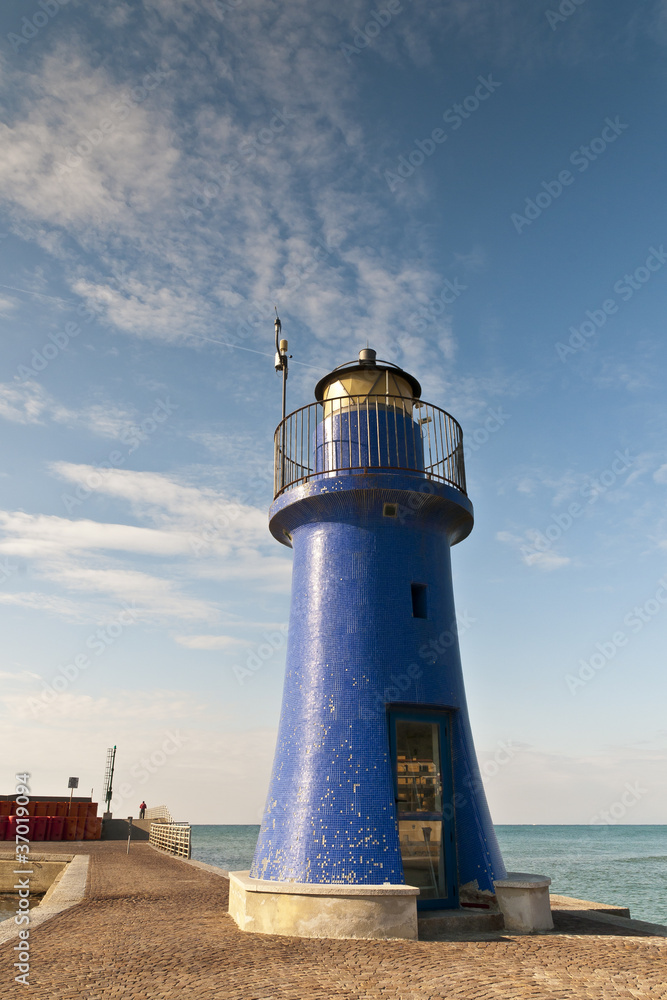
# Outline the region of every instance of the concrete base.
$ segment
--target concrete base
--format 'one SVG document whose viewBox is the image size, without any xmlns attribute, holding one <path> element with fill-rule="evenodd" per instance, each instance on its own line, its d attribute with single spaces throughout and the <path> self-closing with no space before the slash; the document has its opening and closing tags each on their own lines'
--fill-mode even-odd
<svg viewBox="0 0 667 1000">
<path fill-rule="evenodd" d="M 23 867 L 30 870 L 30 895 L 39 895 L 46 892 L 65 868 L 67 863 L 73 857 L 43 856 L 30 854 L 30 865 L 19 865 L 14 855 L 11 859 L 0 858 L 0 893 L 16 893 L 15 885 L 20 876 L 14 873 Z"/>
<path fill-rule="evenodd" d="M 613 904 L 601 903 L 593 901 L 583 900 L 573 897 L 562 896 L 555 894 L 550 894 L 550 902 L 552 909 L 565 910 L 569 912 L 601 913 L 628 918 L 628 920 L 631 916 L 629 908 Z"/>
<path fill-rule="evenodd" d="M 249 932 L 313 938 L 362 939 L 382 939 L 397 938 L 417 940 L 418 934 L 416 899 L 420 889 L 411 886 L 387 884 L 383 885 L 366 885 L 291 883 L 251 879 L 248 872 L 230 872 L 229 912 L 241 930 Z"/>
<path fill-rule="evenodd" d="M 60 875 L 56 877 L 39 905 L 30 909 L 30 931 L 61 912 L 76 905 L 84 898 L 86 889 L 89 859 L 88 855 L 68 856 L 60 856 L 59 862 L 68 862 L 63 866 Z M 15 923 L 13 916 L 0 923 L 0 945 L 17 937 L 22 926 Z M 30 869 L 34 869 L 34 855 L 31 855 Z M 31 876 L 31 894 L 33 889 Z"/>
<path fill-rule="evenodd" d="M 548 888 L 552 881 L 548 877 L 523 873 L 509 873 L 505 879 L 494 881 L 497 901 L 503 916 L 506 930 L 515 933 L 538 933 L 553 930 L 553 925 Z"/>
</svg>

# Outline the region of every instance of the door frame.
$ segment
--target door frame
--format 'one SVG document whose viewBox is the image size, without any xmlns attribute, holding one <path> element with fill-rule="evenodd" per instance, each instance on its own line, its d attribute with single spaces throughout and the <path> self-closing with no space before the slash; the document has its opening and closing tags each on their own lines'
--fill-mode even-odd
<svg viewBox="0 0 667 1000">
<path fill-rule="evenodd" d="M 432 722 L 439 725 L 440 762 L 442 779 L 442 802 L 443 808 L 441 845 L 448 896 L 444 898 L 417 900 L 418 910 L 459 908 L 459 898 L 456 827 L 455 816 L 451 737 L 453 711 L 448 709 L 420 709 L 414 706 L 404 706 L 396 705 L 387 707 L 387 716 L 389 735 L 390 754 L 395 803 L 398 803 L 398 782 L 396 744 L 396 721 Z M 396 811 L 396 822 L 398 827 L 399 815 Z"/>
</svg>

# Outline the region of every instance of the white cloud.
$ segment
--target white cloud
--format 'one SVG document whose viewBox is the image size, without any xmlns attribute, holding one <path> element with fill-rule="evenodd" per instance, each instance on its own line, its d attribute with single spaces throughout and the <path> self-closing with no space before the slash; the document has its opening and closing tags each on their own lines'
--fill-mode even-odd
<svg viewBox="0 0 667 1000">
<path fill-rule="evenodd" d="M 549 551 L 545 552 L 536 552 L 521 558 L 527 566 L 535 566 L 541 570 L 548 572 L 570 565 L 572 561 L 570 557 L 561 556 L 554 552 Z"/>
<path fill-rule="evenodd" d="M 6 536 L 0 543 L 0 552 L 26 558 L 53 557 L 86 550 L 115 550 L 156 555 L 171 555 L 192 552 L 188 537 L 183 534 L 121 524 L 106 524 L 88 520 L 70 520 L 52 515 L 30 515 L 25 513 L 0 511 L 0 525 Z"/>
<path fill-rule="evenodd" d="M 120 330 L 128 333 L 171 341 L 190 339 L 198 332 L 209 330 L 210 323 L 206 322 L 210 310 L 199 297 L 187 290 L 176 291 L 165 287 L 152 287 L 133 279 L 123 291 L 110 288 L 107 284 L 81 280 L 73 282 L 73 289 L 90 307 L 103 314 L 110 323 Z"/>
<path fill-rule="evenodd" d="M 573 496 L 581 494 L 581 488 L 591 481 L 591 476 L 578 473 L 573 470 L 566 470 L 558 474 L 551 473 L 542 468 L 533 468 L 518 475 L 514 480 L 516 491 L 529 496 L 535 496 L 539 490 L 548 490 L 551 494 L 551 502 L 553 506 L 558 506 Z"/>
<path fill-rule="evenodd" d="M 102 476 L 93 466 L 62 462 L 52 463 L 51 469 L 60 477 L 74 484 L 85 483 L 89 477 L 95 476 L 96 490 L 108 496 L 128 501 L 139 516 L 149 516 L 156 523 L 187 532 L 189 537 L 198 541 L 193 551 L 206 551 L 217 546 L 224 550 L 233 540 L 236 544 L 267 543 L 266 516 L 264 510 L 227 500 L 212 489 L 183 484 L 175 478 L 157 473 L 108 468 Z"/>
<path fill-rule="evenodd" d="M 40 384 L 32 380 L 21 383 L 6 383 L 0 384 L 0 417 L 21 424 L 41 423 L 44 416 L 48 416 L 61 422 L 68 420 L 70 415 L 69 411 L 55 403 L 51 397 Z"/>
<path fill-rule="evenodd" d="M 98 225 L 130 224 L 131 214 L 156 204 L 178 151 L 171 147 L 169 132 L 151 115 L 146 104 L 128 100 L 128 88 L 118 85 L 101 65 L 94 68 L 86 56 L 85 44 L 59 44 L 42 58 L 39 76 L 17 72 L 31 98 L 24 115 L 17 114 L 9 124 L 0 124 L 0 135 L 5 152 L 0 169 L 5 195 L 32 217 L 57 226 L 87 226 L 87 219 Z M 101 122 L 111 122 L 111 128 L 101 132 Z"/>
<path fill-rule="evenodd" d="M 16 592 L 12 593 L 0 591 L 0 605 L 10 606 L 45 612 L 74 623 L 101 622 L 112 618 L 112 613 L 102 605 L 95 605 L 39 591 Z"/>
<path fill-rule="evenodd" d="M 30 684 L 36 679 L 38 679 L 37 675 L 28 671 L 12 672 L 14 671 L 0 671 L 0 679 L 6 681 L 15 681 L 24 684 Z"/>
<path fill-rule="evenodd" d="M 161 15 L 188 27 L 179 38 L 154 31 L 146 71 L 169 64 L 172 78 L 182 70 L 195 112 L 191 126 L 179 129 L 175 102 L 185 98 L 181 88 L 162 81 L 139 102 L 127 98 L 144 73 L 123 79 L 98 62 L 83 42 L 57 45 L 43 57 L 37 75 L 15 70 L 16 89 L 25 101 L 0 135 L 7 153 L 0 168 L 0 179 L 18 231 L 26 218 L 45 249 L 62 257 L 64 245 L 55 234 L 73 237 L 85 254 L 86 264 L 72 255 L 64 262 L 72 291 L 97 311 L 102 320 L 128 335 L 194 343 L 198 334 L 230 339 L 254 311 L 279 299 L 327 348 L 344 333 L 355 349 L 371 337 L 381 355 L 402 358 L 401 334 L 408 316 L 439 291 L 443 281 L 424 260 L 408 265 L 400 243 L 392 254 L 380 254 L 366 235 L 362 246 L 355 234 L 386 225 L 385 189 L 370 196 L 353 181 L 341 186 L 342 173 L 372 170 L 377 159 L 376 138 L 364 135 L 351 109 L 357 98 L 355 78 L 342 56 L 332 58 L 330 38 L 312 38 L 313 8 L 299 5 L 279 13 L 276 23 L 260 29 L 272 39 L 260 51 L 251 41 L 259 29 L 257 10 L 238 8 L 223 24 L 210 15 L 211 51 L 241 53 L 233 83 L 236 112 L 217 95 L 214 103 L 190 71 L 194 55 L 187 40 L 193 16 L 201 16 L 200 4 L 161 8 Z M 427 332 L 449 360 L 456 349 L 451 324 L 444 319 Z M 341 40 L 364 7 L 351 0 L 325 16 L 340 23 Z M 286 116 L 270 145 L 256 138 L 273 121 L 276 110 Z M 418 354 L 425 338 L 412 336 L 405 339 L 405 363 Z M 220 177 L 222 168 L 234 160 L 239 167 L 229 182 Z M 317 190 L 303 184 L 304 170 L 322 178 Z M 221 75 L 222 95 L 232 84 Z M 112 123 L 107 134 L 100 129 L 102 121 Z"/>
<path fill-rule="evenodd" d="M 22 382 L 0 383 L 0 417 L 15 423 L 28 424 L 41 424 L 49 420 L 72 427 L 76 427 L 93 434 L 112 439 L 119 439 L 134 432 L 141 417 L 134 408 L 130 409 L 114 402 L 87 404 L 76 410 L 61 404 L 50 395 L 39 382 L 31 379 Z"/>
<path fill-rule="evenodd" d="M 33 577 L 58 587 L 57 593 L 40 590 L 0 593 L 0 603 L 44 611 L 74 621 L 109 617 L 124 602 L 131 602 L 141 620 L 197 621 L 215 624 L 222 616 L 221 605 L 187 593 L 210 580 L 222 581 L 236 585 L 239 592 L 250 586 L 264 593 L 288 592 L 292 565 L 287 554 L 275 554 L 275 543 L 267 531 L 265 511 L 226 500 L 213 489 L 191 486 L 163 474 L 114 469 L 98 470 L 91 466 L 55 463 L 51 469 L 73 484 L 90 483 L 96 492 L 130 504 L 135 517 L 151 526 L 101 522 L 89 518 L 71 519 L 54 515 L 0 511 L 0 553 L 10 559 L 31 560 Z M 195 648 L 196 638 L 187 638 L 180 644 Z M 144 563 L 147 557 L 153 560 L 149 571 Z M 224 648 L 219 636 L 217 648 Z M 227 646 L 238 644 L 230 639 Z"/>
<path fill-rule="evenodd" d="M 72 415 L 72 422 L 97 435 L 116 440 L 128 435 L 136 428 L 137 420 L 137 411 L 115 403 L 93 404 Z"/>
<path fill-rule="evenodd" d="M 99 697 L 71 692 L 65 692 L 48 701 L 41 700 L 42 685 L 33 681 L 33 692 L 19 695 L 9 694 L 3 696 L 1 702 L 13 720 L 38 720 L 43 724 L 47 719 L 51 725 L 84 724 L 84 729 L 98 729 L 101 720 L 135 724 L 140 720 L 147 728 L 159 722 L 177 725 L 180 720 L 203 714 L 206 710 L 206 704 L 189 692 L 162 691 L 158 688 L 150 691 L 115 691 L 111 694 Z"/>
<path fill-rule="evenodd" d="M 496 533 L 497 540 L 519 550 L 522 562 L 529 567 L 535 567 L 543 571 L 548 572 L 562 568 L 572 563 L 572 558 L 560 555 L 553 550 L 553 544 L 534 529 L 527 529 L 522 537 L 507 531 L 501 531 Z"/>
<path fill-rule="evenodd" d="M 173 580 L 155 576 L 138 570 L 120 567 L 111 569 L 85 566 L 71 562 L 44 568 L 42 572 L 45 577 L 73 591 L 101 595 L 121 606 L 130 603 L 137 618 L 145 619 L 166 618 L 170 620 L 190 620 L 215 621 L 219 616 L 219 608 L 210 602 L 187 597 Z"/>
</svg>

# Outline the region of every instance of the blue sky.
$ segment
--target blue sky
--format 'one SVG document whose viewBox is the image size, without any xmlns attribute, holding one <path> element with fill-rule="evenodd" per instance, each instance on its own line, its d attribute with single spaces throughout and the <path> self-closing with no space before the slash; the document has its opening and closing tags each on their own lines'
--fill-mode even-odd
<svg viewBox="0 0 667 1000">
<path fill-rule="evenodd" d="M 450 411 L 462 424 L 476 529 L 452 554 L 463 658 L 474 732 L 496 822 L 667 822 L 665 641 L 667 618 L 667 472 L 664 311 L 667 264 L 664 195 L 667 11 L 664 3 L 463 3 L 229 0 L 148 0 L 132 3 L 6 1 L 0 16 L 2 85 L 0 247 L 1 384 L 0 581 L 3 791 L 10 791 L 14 770 L 31 770 L 35 794 L 64 792 L 71 773 L 100 797 L 106 747 L 118 744 L 115 813 L 135 814 L 142 798 L 192 822 L 259 822 L 279 715 L 291 555 L 268 535 L 273 430 L 279 419 L 280 383 L 272 368 L 273 306 L 277 302 L 292 354 L 288 406 L 310 403 L 316 379 L 368 344 L 421 379 L 424 399 Z"/>
</svg>

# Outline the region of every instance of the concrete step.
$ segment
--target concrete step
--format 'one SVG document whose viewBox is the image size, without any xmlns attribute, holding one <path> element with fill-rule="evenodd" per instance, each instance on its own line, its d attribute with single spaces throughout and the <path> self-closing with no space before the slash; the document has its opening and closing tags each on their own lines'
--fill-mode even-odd
<svg viewBox="0 0 667 1000">
<path fill-rule="evenodd" d="M 441 940 L 498 933 L 504 931 L 504 923 L 502 913 L 478 909 L 458 908 L 437 910 L 419 911 L 418 916 L 418 934 L 419 940 Z"/>
<path fill-rule="evenodd" d="M 555 894 L 551 894 L 550 898 L 552 910 L 581 911 L 592 911 L 604 913 L 614 916 L 621 916 L 627 918 L 631 916 L 629 908 L 616 905 L 583 900 L 572 897 L 567 897 Z"/>
</svg>

